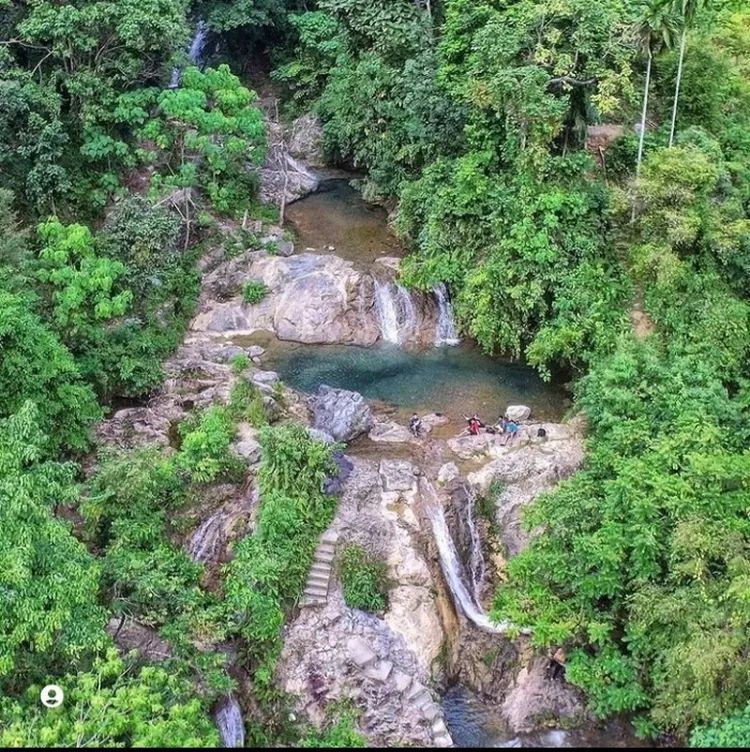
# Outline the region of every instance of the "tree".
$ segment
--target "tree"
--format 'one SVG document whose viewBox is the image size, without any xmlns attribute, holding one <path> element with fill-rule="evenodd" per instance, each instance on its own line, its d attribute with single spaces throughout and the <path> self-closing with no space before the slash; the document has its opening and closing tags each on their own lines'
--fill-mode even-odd
<svg viewBox="0 0 750 752">
<path fill-rule="evenodd" d="M 133 661 L 124 661 L 112 646 L 101 653 L 90 670 L 75 672 L 70 670 L 63 676 L 53 674 L 27 688 L 19 698 L 0 698 L 0 744 L 4 747 L 97 747 L 154 748 L 174 747 L 193 748 L 216 748 L 220 741 L 218 731 L 206 712 L 205 701 L 198 698 L 195 688 L 179 666 L 139 666 Z M 65 691 L 64 705 L 52 711 L 41 706 L 38 695 L 45 683 L 59 684 Z"/>
<path fill-rule="evenodd" d="M 699 9 L 703 7 L 705 0 L 675 0 L 675 5 L 680 15 L 680 24 L 682 29 L 677 76 L 676 80 L 671 122 L 669 142 L 670 147 L 673 145 L 681 80 L 688 29 L 692 26 L 696 14 Z"/>
<path fill-rule="evenodd" d="M 44 460 L 47 442 L 39 426 L 39 410 L 28 400 L 11 416 L 0 420 L 0 589 L 3 595 L 0 599 L 0 690 L 9 686 L 23 687 L 27 680 L 95 652 L 103 644 L 105 612 L 98 604 L 99 584 L 99 567 L 83 545 L 70 534 L 70 525 L 52 514 L 53 509 L 72 504 L 77 498 L 73 466 Z"/>
<path fill-rule="evenodd" d="M 675 27 L 668 0 L 652 0 L 644 8 L 637 27 L 637 33 L 641 50 L 647 54 L 647 67 L 643 98 L 635 179 L 638 180 L 642 159 L 646 128 L 646 122 L 653 56 L 661 46 L 668 49 L 672 47 Z M 635 220 L 635 201 L 633 203 L 631 222 Z"/>
</svg>

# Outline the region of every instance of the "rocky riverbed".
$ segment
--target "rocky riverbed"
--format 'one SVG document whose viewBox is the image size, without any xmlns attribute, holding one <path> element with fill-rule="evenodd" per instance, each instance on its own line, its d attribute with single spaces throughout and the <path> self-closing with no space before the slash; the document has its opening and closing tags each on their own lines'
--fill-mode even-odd
<svg viewBox="0 0 750 752">
<path fill-rule="evenodd" d="M 359 728 L 372 745 L 451 746 L 454 742 L 441 698 L 447 686 L 460 684 L 488 703 L 511 735 L 587 720 L 581 697 L 572 686 L 546 676 L 546 658 L 534 655 L 526 635 L 512 639 L 487 619 L 488 599 L 503 580 L 506 562 L 528 545 L 529 536 L 520 525 L 521 509 L 575 471 L 584 460 L 583 421 L 539 421 L 525 408 L 519 438 L 508 447 L 498 435 L 456 436 L 448 405 L 434 405 L 434 412 L 422 416 L 425 431 L 415 439 L 390 407 L 345 389 L 323 386 L 311 395 L 281 385 L 278 374 L 265 366 L 265 348 L 242 339 L 261 331 L 294 342 L 371 346 L 385 335 L 377 303 L 377 284 L 393 285 L 397 259 L 369 272 L 333 253 L 293 252 L 285 257 L 252 250 L 228 259 L 218 247 L 206 259 L 199 312 L 184 343 L 166 365 L 165 387 L 145 405 L 118 411 L 98 428 L 99 443 L 123 447 L 152 444 L 170 447 L 179 422 L 192 411 L 227 401 L 237 379 L 248 379 L 261 391 L 267 414 L 277 421 L 296 421 L 307 425 L 316 438 L 351 442 L 340 483 L 337 515 L 321 540 L 306 597 L 287 622 L 276 682 L 296 699 L 296 712 L 320 724 L 329 704 L 347 698 L 362 710 Z M 233 449 L 248 465 L 244 485 L 211 488 L 190 515 L 183 547 L 194 559 L 215 567 L 231 558 L 232 542 L 252 532 L 259 497 L 254 480 L 261 453 L 255 430 L 240 423 Z M 336 555 L 346 543 L 357 543 L 385 562 L 390 585 L 387 610 L 373 616 L 346 606 L 335 566 Z M 412 319 L 402 345 L 433 345 L 439 309 L 431 296 L 415 296 L 408 305 Z M 123 649 L 137 648 L 156 661 L 169 653 L 169 646 L 134 623 L 111 625 Z M 270 293 L 254 306 L 242 301 L 241 287 L 249 279 L 262 279 Z M 238 738 L 237 713 L 255 704 L 243 695 L 221 710 Z M 242 353 L 251 363 L 241 376 L 233 372 L 229 361 Z"/>
</svg>

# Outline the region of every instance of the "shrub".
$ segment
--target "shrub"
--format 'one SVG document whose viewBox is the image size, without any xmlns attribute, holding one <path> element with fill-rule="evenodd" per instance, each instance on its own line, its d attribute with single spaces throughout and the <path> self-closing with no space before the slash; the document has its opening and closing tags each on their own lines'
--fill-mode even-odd
<svg viewBox="0 0 750 752">
<path fill-rule="evenodd" d="M 359 545 L 350 544 L 346 546 L 340 558 L 339 565 L 339 572 L 342 583 L 345 601 L 349 607 L 355 608 L 374 613 L 384 610 L 387 604 L 387 569 L 384 563 L 373 558 Z"/>
<path fill-rule="evenodd" d="M 249 357 L 245 353 L 241 353 L 234 356 L 231 360 L 230 364 L 235 375 L 240 376 L 245 369 L 249 367 L 250 361 Z"/>
<path fill-rule="evenodd" d="M 263 300 L 267 293 L 267 289 L 264 283 L 259 280 L 249 280 L 244 284 L 242 294 L 244 301 L 249 304 L 255 304 Z"/>
</svg>

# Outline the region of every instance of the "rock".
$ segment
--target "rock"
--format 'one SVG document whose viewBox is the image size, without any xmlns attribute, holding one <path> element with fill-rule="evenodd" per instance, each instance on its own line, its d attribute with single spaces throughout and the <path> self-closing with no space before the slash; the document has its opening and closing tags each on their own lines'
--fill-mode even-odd
<svg viewBox="0 0 750 752">
<path fill-rule="evenodd" d="M 276 122 L 267 121 L 266 126 L 268 141 L 265 164 L 258 172 L 260 183 L 259 197 L 262 203 L 279 206 L 284 202 L 288 204 L 316 190 L 319 184 L 317 177 L 298 159 L 293 156 L 286 146 L 282 127 Z"/>
<path fill-rule="evenodd" d="M 439 484 L 446 485 L 459 476 L 459 471 L 455 463 L 451 462 L 443 465 L 439 470 L 437 479 Z"/>
<path fill-rule="evenodd" d="M 400 460 L 382 460 L 380 464 L 380 474 L 384 490 L 388 492 L 391 491 L 407 491 L 413 489 L 415 482 L 414 469 L 411 462 Z"/>
<path fill-rule="evenodd" d="M 338 468 L 338 473 L 334 477 L 325 479 L 323 485 L 323 492 L 328 495 L 337 495 L 341 492 L 344 483 L 350 475 L 353 468 L 353 464 L 349 458 L 341 452 L 335 452 L 332 457 Z"/>
<path fill-rule="evenodd" d="M 518 422 L 527 420 L 531 414 L 531 408 L 523 405 L 510 405 L 506 410 L 506 417 L 510 420 Z"/>
<path fill-rule="evenodd" d="M 394 685 L 397 691 L 401 693 L 405 692 L 411 684 L 412 680 L 410 676 L 402 672 L 396 671 L 393 676 Z"/>
<path fill-rule="evenodd" d="M 376 423 L 369 434 L 369 438 L 373 441 L 377 442 L 396 443 L 403 443 L 411 441 L 413 437 L 407 427 L 394 423 Z"/>
<path fill-rule="evenodd" d="M 377 660 L 377 655 L 366 641 L 360 637 L 352 637 L 347 644 L 347 649 L 351 658 L 355 664 L 361 668 L 366 668 L 374 664 Z"/>
<path fill-rule="evenodd" d="M 276 252 L 278 256 L 284 257 L 288 257 L 293 255 L 295 248 L 293 242 L 287 240 L 283 240 L 278 242 Z"/>
<path fill-rule="evenodd" d="M 306 114 L 296 119 L 292 124 L 288 138 L 289 152 L 294 158 L 300 160 L 313 167 L 321 167 L 325 166 L 323 143 L 323 132 L 319 119 L 314 114 Z"/>
<path fill-rule="evenodd" d="M 257 345 L 253 345 L 246 348 L 246 354 L 251 358 L 257 358 L 262 357 L 266 350 L 262 347 Z"/>
<path fill-rule="evenodd" d="M 384 618 L 389 627 L 404 638 L 406 645 L 413 651 L 421 665 L 430 667 L 440 654 L 444 638 L 442 624 L 430 588 L 422 586 L 403 585 L 392 588 L 389 593 L 389 608 Z"/>
<path fill-rule="evenodd" d="M 260 443 L 254 440 L 247 441 L 241 441 L 232 445 L 234 452 L 240 457 L 246 460 L 250 464 L 255 464 L 260 461 L 262 449 Z"/>
<path fill-rule="evenodd" d="M 257 371 L 252 375 L 252 380 L 255 385 L 259 387 L 266 386 L 271 387 L 277 383 L 280 379 L 278 373 L 271 371 Z"/>
<path fill-rule="evenodd" d="M 315 417 L 314 428 L 327 432 L 337 441 L 350 441 L 370 429 L 373 424 L 373 417 L 369 406 L 361 394 L 341 389 L 335 389 L 326 385 L 320 385 L 318 394 L 310 398 L 310 403 Z"/>
<path fill-rule="evenodd" d="M 475 436 L 467 435 L 449 439 L 447 443 L 451 450 L 462 460 L 479 459 L 485 458 L 497 453 L 506 451 L 502 443 L 502 437 L 498 435 L 483 433 Z"/>
<path fill-rule="evenodd" d="M 431 702 L 422 708 L 422 712 L 426 719 L 431 722 L 437 718 L 440 714 L 440 710 L 439 706 Z"/>
<path fill-rule="evenodd" d="M 546 677 L 547 658 L 538 657 L 526 668 L 521 669 L 516 679 L 516 684 L 503 703 L 502 714 L 510 725 L 514 733 L 518 733 L 531 731 L 543 724 L 551 717 L 558 719 L 575 717 L 584 714 L 585 704 L 579 690 L 566 682 Z"/>
<path fill-rule="evenodd" d="M 122 620 L 117 617 L 112 617 L 107 625 L 107 632 L 112 636 L 117 647 L 124 655 L 134 650 L 138 652 L 142 658 L 151 661 L 159 661 L 169 659 L 174 655 L 171 645 L 159 637 L 155 631 L 140 624 L 131 618 L 126 617 Z"/>
<path fill-rule="evenodd" d="M 426 415 L 421 418 L 424 433 L 430 433 L 435 427 L 444 425 L 450 422 L 446 416 L 436 413 Z"/>
<path fill-rule="evenodd" d="M 384 683 L 388 678 L 393 668 L 393 663 L 389 661 L 381 661 L 376 664 L 367 668 L 364 673 L 369 678 L 379 682 Z"/>
<path fill-rule="evenodd" d="M 336 440 L 328 433 L 322 430 L 317 429 L 308 427 L 307 432 L 310 437 L 311 438 L 316 441 L 320 441 L 328 445 L 336 443 Z"/>
</svg>

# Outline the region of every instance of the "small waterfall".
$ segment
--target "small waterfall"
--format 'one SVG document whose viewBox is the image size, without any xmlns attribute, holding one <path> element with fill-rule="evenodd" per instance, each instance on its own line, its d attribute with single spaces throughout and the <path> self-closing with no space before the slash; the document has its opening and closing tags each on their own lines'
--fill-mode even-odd
<svg viewBox="0 0 750 752">
<path fill-rule="evenodd" d="M 424 503 L 425 511 L 430 520 L 434 537 L 440 556 L 441 565 L 455 602 L 461 609 L 469 620 L 477 626 L 490 632 L 502 634 L 507 630 L 509 623 L 494 624 L 478 604 L 466 585 L 462 572 L 462 566 L 460 561 L 444 515 L 443 509 L 430 482 L 423 478 L 420 481 L 420 492 Z"/>
<path fill-rule="evenodd" d="M 396 344 L 402 343 L 407 335 L 416 331 L 417 327 L 417 316 L 413 301 L 409 292 L 402 286 L 392 282 L 382 281 L 375 279 L 375 299 L 378 322 L 382 338 L 386 341 Z"/>
<path fill-rule="evenodd" d="M 231 693 L 216 711 L 214 715 L 215 722 L 221 737 L 224 748 L 239 748 L 244 747 L 245 739 L 245 732 L 241 709 L 237 700 Z"/>
<path fill-rule="evenodd" d="M 202 54 L 206 39 L 206 30 L 204 22 L 202 20 L 198 22 L 195 35 L 192 41 L 189 52 L 189 58 L 192 64 L 201 69 L 203 66 Z M 181 68 L 174 68 L 172 74 L 169 85 L 170 89 L 178 88 L 181 75 Z"/>
<path fill-rule="evenodd" d="M 480 598 L 482 585 L 483 585 L 486 572 L 486 565 L 476 523 L 475 509 L 476 505 L 476 500 L 475 496 L 467 485 L 465 485 L 466 501 L 465 510 L 466 524 L 470 534 L 471 544 L 470 569 L 472 581 L 474 601 L 478 604 L 481 602 Z"/>
<path fill-rule="evenodd" d="M 454 346 L 459 345 L 460 341 L 455 328 L 452 309 L 447 289 L 444 283 L 440 283 L 433 288 L 433 291 L 438 304 L 438 319 L 436 330 L 435 347 L 447 346 Z"/>
<path fill-rule="evenodd" d="M 195 562 L 206 563 L 216 557 L 224 540 L 224 530 L 228 515 L 221 510 L 203 521 L 193 534 L 187 547 L 188 554 Z"/>
</svg>

